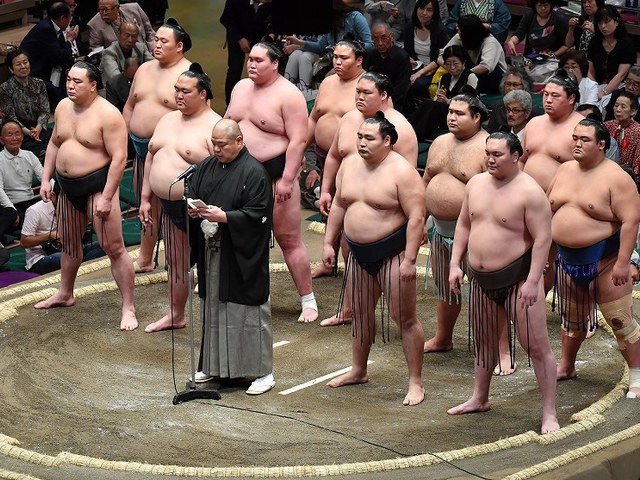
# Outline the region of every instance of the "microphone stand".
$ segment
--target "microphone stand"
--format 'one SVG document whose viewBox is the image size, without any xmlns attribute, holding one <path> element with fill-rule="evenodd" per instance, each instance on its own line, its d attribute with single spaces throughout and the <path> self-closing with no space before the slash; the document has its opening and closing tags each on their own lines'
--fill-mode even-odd
<svg viewBox="0 0 640 480">
<path fill-rule="evenodd" d="M 173 405 L 196 399 L 205 399 L 220 400 L 221 396 L 217 389 L 209 387 L 202 387 L 198 388 L 195 381 L 196 366 L 195 365 L 195 347 L 194 332 L 193 309 L 193 298 L 192 279 L 193 267 L 189 265 L 188 284 L 189 325 L 190 333 L 191 375 L 190 380 L 186 382 L 185 390 L 176 394 L 173 399 Z M 187 242 L 189 242 L 190 234 L 190 218 L 188 215 L 188 205 L 185 199 L 189 198 L 188 191 L 188 175 L 184 180 L 185 211 L 187 216 L 186 228 Z M 189 257 L 189 264 L 192 262 Z M 205 274 L 205 272 L 200 272 L 200 274 Z"/>
</svg>

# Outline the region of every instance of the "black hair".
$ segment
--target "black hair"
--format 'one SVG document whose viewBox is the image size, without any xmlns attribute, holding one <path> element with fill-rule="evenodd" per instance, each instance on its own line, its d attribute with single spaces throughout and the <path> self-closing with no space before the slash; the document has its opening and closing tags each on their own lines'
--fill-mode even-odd
<svg viewBox="0 0 640 480">
<path fill-rule="evenodd" d="M 567 62 L 571 60 L 575 61 L 578 65 L 580 69 L 582 77 L 587 77 L 589 64 L 586 55 L 582 51 L 576 50 L 570 50 L 560 57 L 559 62 L 559 67 L 563 69 Z"/>
<path fill-rule="evenodd" d="M 433 9 L 433 14 L 431 22 L 424 26 L 429 30 L 431 30 L 441 22 L 441 18 L 440 13 L 439 4 L 438 0 L 417 0 L 412 14 L 412 22 L 413 26 L 417 28 L 421 28 L 421 24 L 418 18 L 417 11 L 420 8 L 425 8 L 429 4 L 431 4 Z"/>
<path fill-rule="evenodd" d="M 97 66 L 92 63 L 84 61 L 76 61 L 71 68 L 77 68 L 86 70 L 88 78 L 90 82 L 96 82 L 97 88 L 99 90 L 103 88 L 103 85 L 101 75 Z"/>
<path fill-rule="evenodd" d="M 523 155 L 523 148 L 520 141 L 516 135 L 510 132 L 501 131 L 497 131 L 487 136 L 486 143 L 490 139 L 505 140 L 507 145 L 509 149 L 512 154 L 516 152 L 521 156 Z"/>
<path fill-rule="evenodd" d="M 596 142 L 604 141 L 604 150 L 605 152 L 609 149 L 610 145 L 610 135 L 609 131 L 605 125 L 601 122 L 590 118 L 585 118 L 578 123 L 578 125 L 586 127 L 591 127 L 595 129 L 595 138 Z"/>
<path fill-rule="evenodd" d="M 391 81 L 388 76 L 372 71 L 368 71 L 361 76 L 359 80 L 368 80 L 374 83 L 376 88 L 380 92 L 386 92 L 389 98 L 392 96 L 394 89 L 393 85 Z"/>
<path fill-rule="evenodd" d="M 173 30 L 176 41 L 183 43 L 183 54 L 190 50 L 192 46 L 192 42 L 190 36 L 178 22 L 175 18 L 170 18 L 161 26 Z"/>
<path fill-rule="evenodd" d="M 18 120 L 10 117 L 4 117 L 0 123 L 0 135 L 6 125 L 10 123 L 12 123 L 16 124 L 19 128 L 21 133 L 22 133 L 22 128 Z"/>
<path fill-rule="evenodd" d="M 606 4 L 598 9 L 594 16 L 594 24 L 595 26 L 594 37 L 601 41 L 602 41 L 603 36 L 598 25 L 601 21 L 613 20 L 618 23 L 613 35 L 617 39 L 628 36 L 623 20 L 621 17 L 619 12 L 615 6 Z"/>
<path fill-rule="evenodd" d="M 621 90 L 617 98 L 622 98 L 620 97 L 628 98 L 630 101 L 631 106 L 630 104 L 632 110 L 638 111 L 639 105 L 639 103 L 638 96 L 626 90 Z"/>
<path fill-rule="evenodd" d="M 69 6 L 64 2 L 59 2 L 59 1 L 51 4 L 47 10 L 47 16 L 52 20 L 57 20 L 62 17 L 69 17 L 71 12 Z"/>
<path fill-rule="evenodd" d="M 10 68 L 14 67 L 13 66 L 13 62 L 17 57 L 21 55 L 25 55 L 28 60 L 29 56 L 28 53 L 24 50 L 19 48 L 15 48 L 15 49 L 10 50 L 7 54 L 5 58 L 5 64 Z"/>
<path fill-rule="evenodd" d="M 602 114 L 600 110 L 597 105 L 591 104 L 581 104 L 576 108 L 576 112 L 580 113 L 588 111 L 590 112 L 584 117 L 587 118 L 592 119 L 599 122 L 602 122 Z"/>
<path fill-rule="evenodd" d="M 470 62 L 467 51 L 462 47 L 458 45 L 452 45 L 445 48 L 442 55 L 444 61 L 451 57 L 455 57 L 460 59 L 465 68 L 469 68 L 469 64 Z"/>
<path fill-rule="evenodd" d="M 396 129 L 394 125 L 387 119 L 382 111 L 377 111 L 374 116 L 366 119 L 363 123 L 368 124 L 378 124 L 379 126 L 380 133 L 383 139 L 387 136 L 390 136 L 391 145 L 393 145 L 397 142 L 398 138 L 398 134 Z"/>
<path fill-rule="evenodd" d="M 473 51 L 479 49 L 485 38 L 487 38 L 490 34 L 489 30 L 486 29 L 481 19 L 475 15 L 462 15 L 458 21 L 459 37 L 464 48 Z"/>
<path fill-rule="evenodd" d="M 469 111 L 472 116 L 480 115 L 481 123 L 488 119 L 488 110 L 484 104 L 477 95 L 476 91 L 471 87 L 464 85 L 469 89 L 461 89 L 461 93 L 452 98 L 451 101 L 456 101 L 468 104 Z"/>
<path fill-rule="evenodd" d="M 181 75 L 189 78 L 193 78 L 197 79 L 197 88 L 198 92 L 206 91 L 206 99 L 209 100 L 213 98 L 213 95 L 211 85 L 211 81 L 208 75 L 203 71 L 202 66 L 198 63 L 192 63 L 187 71 L 183 72 Z"/>
<path fill-rule="evenodd" d="M 278 61 L 278 69 L 279 73 L 283 74 L 286 64 L 286 56 L 283 51 L 279 44 L 275 42 L 269 37 L 265 37 L 259 42 L 253 45 L 254 48 L 259 47 L 263 48 L 267 50 L 267 55 L 272 62 Z"/>
<path fill-rule="evenodd" d="M 356 59 L 361 56 L 365 62 L 367 56 L 367 52 L 363 42 L 359 40 L 347 38 L 345 38 L 335 44 L 333 49 L 335 53 L 335 48 L 339 46 L 346 46 L 352 49 L 355 55 Z"/>
<path fill-rule="evenodd" d="M 579 86 L 574 75 L 570 74 L 563 69 L 558 69 L 553 75 L 547 82 L 555 84 L 563 88 L 568 98 L 573 94 L 575 98 L 574 104 L 579 104 L 580 96 Z"/>
</svg>

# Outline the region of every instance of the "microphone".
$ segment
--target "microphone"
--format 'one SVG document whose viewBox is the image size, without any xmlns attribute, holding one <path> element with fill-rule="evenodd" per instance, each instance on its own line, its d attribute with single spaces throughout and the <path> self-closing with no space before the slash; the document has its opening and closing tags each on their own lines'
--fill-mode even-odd
<svg viewBox="0 0 640 480">
<path fill-rule="evenodd" d="M 172 185 L 192 175 L 198 168 L 198 164 L 192 164 L 192 165 L 187 168 L 187 169 L 177 176 L 173 182 L 170 184 Z"/>
</svg>

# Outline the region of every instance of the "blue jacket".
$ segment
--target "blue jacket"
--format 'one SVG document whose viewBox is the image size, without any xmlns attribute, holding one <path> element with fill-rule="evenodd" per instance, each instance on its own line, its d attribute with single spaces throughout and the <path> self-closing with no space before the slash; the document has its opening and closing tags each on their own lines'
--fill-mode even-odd
<svg viewBox="0 0 640 480">
<path fill-rule="evenodd" d="M 363 42 L 367 51 L 373 51 L 375 48 L 371 36 L 370 28 L 363 14 L 358 11 L 353 11 L 346 15 L 344 22 L 344 34 L 350 33 L 354 39 L 359 40 Z M 305 41 L 303 49 L 314 53 L 321 54 L 325 53 L 326 48 L 332 46 L 336 43 L 333 31 L 320 36 L 317 41 Z"/>
</svg>

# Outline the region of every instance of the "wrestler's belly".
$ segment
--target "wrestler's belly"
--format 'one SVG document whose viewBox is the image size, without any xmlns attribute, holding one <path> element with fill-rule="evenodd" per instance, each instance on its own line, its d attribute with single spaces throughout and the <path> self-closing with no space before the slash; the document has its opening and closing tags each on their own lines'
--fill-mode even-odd
<svg viewBox="0 0 640 480">
<path fill-rule="evenodd" d="M 386 237 L 397 230 L 407 222 L 406 218 L 402 212 L 378 210 L 370 207 L 362 202 L 358 202 L 347 209 L 344 220 L 344 230 L 349 239 L 358 243 L 369 243 L 377 241 Z"/>
<path fill-rule="evenodd" d="M 173 150 L 165 148 L 160 150 L 154 155 L 152 166 L 149 173 L 149 180 L 152 191 L 157 197 L 167 200 L 178 200 L 183 197 L 184 189 L 184 185 L 183 181 L 178 182 L 171 187 L 171 184 L 179 174 L 188 168 L 191 164 L 185 161 Z"/>
<path fill-rule="evenodd" d="M 63 142 L 59 148 L 56 158 L 56 170 L 65 177 L 75 178 L 90 174 L 109 164 L 111 160 L 104 149 L 89 149 L 85 147 L 78 142 L 70 139 Z"/>
<path fill-rule="evenodd" d="M 554 214 L 552 218 L 552 238 L 557 244 L 568 247 L 577 248 L 589 246 L 607 238 L 617 231 L 619 227 L 619 223 L 593 219 L 581 208 L 567 204 L 559 208 Z"/>
<path fill-rule="evenodd" d="M 141 138 L 149 139 L 153 134 L 153 132 L 160 118 L 169 112 L 175 110 L 174 106 L 169 107 L 150 100 L 140 100 L 135 105 L 129 123 L 129 131 Z"/>
<path fill-rule="evenodd" d="M 244 136 L 244 141 L 250 154 L 258 160 L 262 162 L 272 159 L 286 152 L 289 142 L 286 136 L 268 132 L 261 130 L 251 122 L 246 120 L 241 120 L 239 124 Z"/>
<path fill-rule="evenodd" d="M 326 151 L 328 151 L 331 145 L 336 132 L 341 117 L 340 117 L 333 113 L 327 113 L 318 119 L 315 130 L 315 144 Z"/>
<path fill-rule="evenodd" d="M 474 269 L 480 271 L 493 272 L 501 269 L 507 266 L 522 256 L 530 248 L 532 244 L 531 240 L 523 238 L 522 234 L 518 235 L 512 231 L 509 231 L 489 224 L 484 225 L 479 228 L 472 227 L 469 236 L 468 257 L 469 265 Z"/>
<path fill-rule="evenodd" d="M 463 203 L 465 184 L 449 173 L 444 172 L 436 175 L 429 181 L 426 190 L 426 206 L 429 213 L 436 218 L 443 220 L 454 220 L 458 218 Z"/>
<path fill-rule="evenodd" d="M 560 164 L 556 161 L 546 155 L 537 155 L 533 154 L 527 161 L 524 167 L 524 171 L 536 180 L 536 181 L 546 192 Z"/>
</svg>

